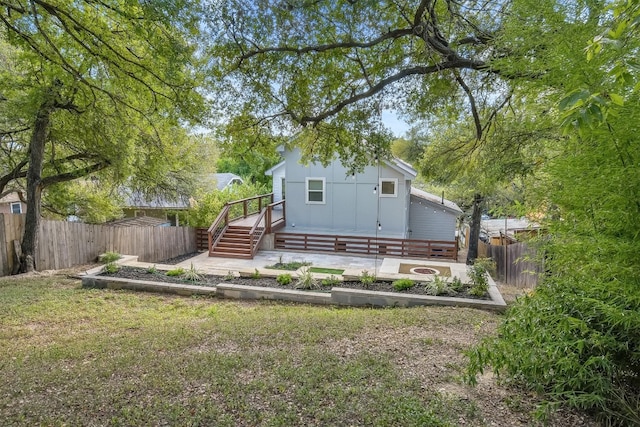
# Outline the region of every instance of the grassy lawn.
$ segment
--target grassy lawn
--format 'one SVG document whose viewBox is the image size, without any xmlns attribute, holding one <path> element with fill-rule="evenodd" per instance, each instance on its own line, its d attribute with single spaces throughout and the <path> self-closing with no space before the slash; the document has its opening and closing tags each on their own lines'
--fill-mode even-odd
<svg viewBox="0 0 640 427">
<path fill-rule="evenodd" d="M 81 290 L 79 281 L 57 277 L 0 280 L 0 417 L 5 425 L 320 425 L 401 425 L 456 426 L 463 420 L 468 425 L 485 425 L 494 420 L 500 425 L 529 425 L 509 422 L 509 417 L 518 422 L 524 416 L 509 409 L 496 415 L 493 408 L 503 398 L 513 403 L 513 396 L 492 385 L 469 390 L 458 380 L 464 361 L 461 351 L 483 334 L 492 332 L 499 316 L 478 310 L 446 308 L 387 309 L 351 309 L 268 303 L 250 303 L 102 290 Z"/>
</svg>

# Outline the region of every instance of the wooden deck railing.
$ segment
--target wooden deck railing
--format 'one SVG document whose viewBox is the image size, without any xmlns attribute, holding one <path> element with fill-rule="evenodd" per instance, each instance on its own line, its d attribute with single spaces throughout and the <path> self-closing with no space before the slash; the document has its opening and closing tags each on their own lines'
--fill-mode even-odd
<svg viewBox="0 0 640 427">
<path fill-rule="evenodd" d="M 272 233 L 276 229 L 283 227 L 286 223 L 286 218 L 285 199 L 277 202 L 269 204 L 267 207 L 266 216 L 266 234 Z M 278 206 L 282 206 L 282 217 L 274 220 L 273 217 L 273 210 Z"/>
<path fill-rule="evenodd" d="M 242 218 L 246 218 L 252 215 L 258 214 L 262 211 L 263 207 L 268 205 L 269 203 L 273 203 L 274 197 L 273 193 L 269 193 L 239 200 L 231 202 L 226 204 L 230 209 L 232 217 L 231 216 L 230 222 Z M 266 204 L 264 199 L 267 199 Z"/>
<path fill-rule="evenodd" d="M 255 255 L 264 234 L 269 233 L 285 224 L 284 200 L 273 203 L 274 193 L 270 193 L 226 203 L 222 210 L 207 231 L 208 239 L 208 250 L 210 255 L 232 222 L 237 220 L 246 218 L 258 214 L 252 227 L 249 236 L 251 243 L 251 256 Z M 273 220 L 273 209 L 281 205 L 282 207 L 283 217 Z"/>
<path fill-rule="evenodd" d="M 229 225 L 229 214 L 230 208 L 227 203 L 207 231 L 208 237 L 208 246 L 209 256 L 212 253 L 213 249 L 225 232 Z"/>
<path fill-rule="evenodd" d="M 435 258 L 457 260 L 457 242 L 451 241 L 411 240 L 378 237 L 348 236 L 286 233 L 275 233 L 275 249 L 327 252 L 354 254 L 380 255 L 400 257 Z"/>
</svg>

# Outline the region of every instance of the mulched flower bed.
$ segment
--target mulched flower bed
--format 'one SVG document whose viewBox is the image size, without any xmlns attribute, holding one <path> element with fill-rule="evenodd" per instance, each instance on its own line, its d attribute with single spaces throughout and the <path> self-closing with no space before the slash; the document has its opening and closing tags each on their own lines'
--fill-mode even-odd
<svg viewBox="0 0 640 427">
<path fill-rule="evenodd" d="M 189 281 L 176 277 L 168 276 L 161 271 L 151 272 L 141 268 L 135 267 L 123 266 L 115 273 L 103 273 L 104 276 L 169 283 L 188 284 L 202 286 L 215 286 L 220 283 L 232 283 L 238 285 L 267 287 L 283 289 L 298 290 L 305 290 L 297 287 L 295 277 L 289 285 L 280 285 L 275 278 L 259 277 L 261 278 L 248 278 L 236 277 L 229 279 L 222 276 L 206 275 L 202 275 L 202 280 L 198 281 Z M 367 286 L 363 285 L 360 281 L 344 281 L 336 285 L 322 286 L 320 280 L 318 280 L 318 286 L 313 289 L 305 289 L 317 292 L 330 292 L 331 287 L 335 287 L 397 293 L 423 295 L 429 295 L 425 290 L 424 284 L 417 282 L 412 288 L 402 291 L 396 291 L 390 281 L 377 281 Z M 488 296 L 481 298 L 468 294 L 466 290 L 460 293 L 456 293 L 440 294 L 439 296 L 479 299 L 488 300 Z"/>
</svg>

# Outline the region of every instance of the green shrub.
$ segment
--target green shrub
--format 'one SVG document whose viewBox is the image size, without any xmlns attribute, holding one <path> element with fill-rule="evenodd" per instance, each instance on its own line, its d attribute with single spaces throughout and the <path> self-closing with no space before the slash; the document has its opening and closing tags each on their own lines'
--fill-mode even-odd
<svg viewBox="0 0 640 427">
<path fill-rule="evenodd" d="M 153 265 L 148 267 L 147 269 L 147 273 L 150 274 L 156 274 L 158 271 L 155 264 Z"/>
<path fill-rule="evenodd" d="M 459 277 L 455 276 L 456 277 L 453 277 L 449 285 L 450 288 L 453 292 L 458 293 L 462 291 L 465 287 L 465 285 Z"/>
<path fill-rule="evenodd" d="M 376 281 L 376 277 L 375 275 L 370 273 L 366 270 L 363 270 L 359 278 L 360 281 L 362 285 L 366 288 L 367 288 L 371 285 Z"/>
<path fill-rule="evenodd" d="M 223 280 L 228 281 L 234 280 L 235 276 L 233 272 L 229 270 L 225 276 L 224 275 Z"/>
<path fill-rule="evenodd" d="M 332 274 L 329 277 L 322 280 L 321 283 L 323 287 L 337 286 L 341 283 L 340 279 Z"/>
<path fill-rule="evenodd" d="M 399 279 L 393 282 L 392 284 L 393 288 L 397 291 L 401 291 L 409 289 L 415 286 L 415 282 L 414 281 L 410 279 L 405 278 L 403 279 Z"/>
<path fill-rule="evenodd" d="M 425 283 L 425 291 L 428 295 L 432 295 L 434 296 L 450 294 L 451 293 L 451 289 L 449 284 L 445 278 L 437 275 L 433 277 L 432 281 Z"/>
<path fill-rule="evenodd" d="M 295 287 L 299 289 L 306 289 L 304 290 L 314 289 L 318 288 L 318 282 L 311 272 L 308 267 L 303 267 L 300 272 Z"/>
<path fill-rule="evenodd" d="M 198 282 L 203 280 L 203 276 L 194 266 L 192 262 L 188 270 L 184 271 L 183 276 L 182 274 L 183 279 L 194 282 Z"/>
<path fill-rule="evenodd" d="M 284 286 L 288 285 L 292 282 L 292 278 L 291 274 L 285 273 L 287 274 L 281 274 L 277 276 L 276 280 L 280 285 Z"/>
<path fill-rule="evenodd" d="M 555 278 L 537 288 L 532 294 L 519 298 L 509 310 L 495 337 L 488 338 L 468 353 L 470 357 L 467 380 L 473 383 L 477 375 L 489 364 L 495 373 L 514 382 L 518 385 L 542 394 L 548 400 L 543 409 L 552 409 L 559 404 L 596 412 L 615 425 L 640 425 L 639 405 L 640 399 L 640 295 L 636 283 L 613 280 L 606 281 L 585 277 L 577 278 L 564 276 Z"/>
<path fill-rule="evenodd" d="M 477 258 L 472 266 L 468 267 L 468 274 L 471 280 L 471 287 L 468 293 L 473 296 L 480 297 L 485 296 L 489 288 L 488 273 L 495 271 L 495 263 L 489 258 Z"/>
<path fill-rule="evenodd" d="M 253 279 L 257 279 L 261 278 L 261 274 L 257 268 L 256 268 L 252 274 L 251 273 L 251 278 Z"/>
<path fill-rule="evenodd" d="M 122 258 L 122 257 L 119 253 L 111 251 L 110 251 L 101 255 L 99 261 L 106 264 L 112 263 Z"/>
<path fill-rule="evenodd" d="M 110 262 L 106 264 L 105 264 L 103 268 L 103 271 L 108 274 L 114 274 L 118 272 L 120 268 L 120 266 L 114 262 Z"/>
<path fill-rule="evenodd" d="M 185 271 L 182 267 L 178 267 L 178 268 L 170 270 L 166 272 L 166 275 L 170 277 L 175 277 L 182 276 L 185 272 Z"/>
</svg>

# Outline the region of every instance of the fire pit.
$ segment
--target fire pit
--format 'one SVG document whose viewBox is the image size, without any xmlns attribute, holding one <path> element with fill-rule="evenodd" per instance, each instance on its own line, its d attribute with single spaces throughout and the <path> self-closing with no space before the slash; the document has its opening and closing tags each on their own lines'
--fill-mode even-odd
<svg viewBox="0 0 640 427">
<path fill-rule="evenodd" d="M 426 267 L 415 267 L 410 270 L 411 274 L 432 275 L 440 275 L 440 271 L 434 268 Z"/>
</svg>

